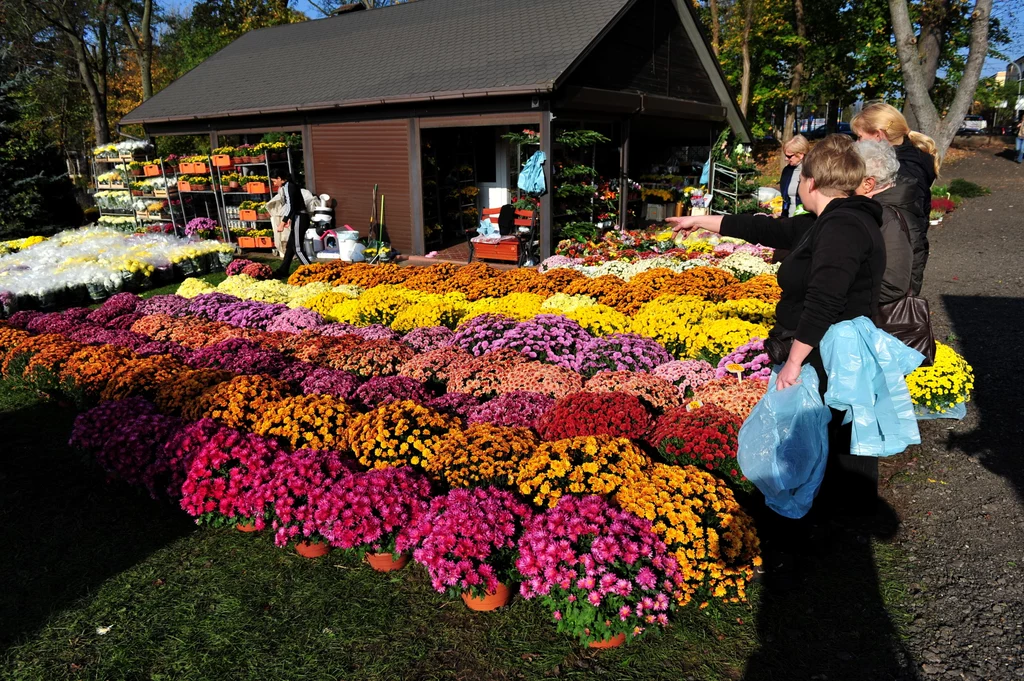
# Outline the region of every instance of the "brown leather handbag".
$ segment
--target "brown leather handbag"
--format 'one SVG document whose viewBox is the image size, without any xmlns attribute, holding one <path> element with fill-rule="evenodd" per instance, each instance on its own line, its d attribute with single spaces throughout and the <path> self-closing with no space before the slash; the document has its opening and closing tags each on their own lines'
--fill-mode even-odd
<svg viewBox="0 0 1024 681">
<path fill-rule="evenodd" d="M 925 357 L 922 366 L 931 366 L 934 362 L 936 348 L 934 334 L 931 326 L 929 305 L 926 299 L 911 295 L 910 288 L 904 297 L 889 303 L 880 305 L 875 325 L 895 337 L 906 345 L 922 353 Z M 899 220 L 902 230 L 909 241 L 911 240 L 909 229 L 903 216 L 899 210 L 893 210 Z"/>
</svg>

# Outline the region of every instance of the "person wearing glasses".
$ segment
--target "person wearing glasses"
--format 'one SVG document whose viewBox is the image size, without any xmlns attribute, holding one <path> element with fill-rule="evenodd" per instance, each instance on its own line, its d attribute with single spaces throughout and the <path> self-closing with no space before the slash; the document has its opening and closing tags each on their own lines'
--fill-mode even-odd
<svg viewBox="0 0 1024 681">
<path fill-rule="evenodd" d="M 780 188 L 783 198 L 782 217 L 793 217 L 800 203 L 798 192 L 799 181 L 803 160 L 810 148 L 808 140 L 802 135 L 798 134 L 789 140 L 783 147 L 786 164 L 782 172 L 780 182 Z"/>
</svg>

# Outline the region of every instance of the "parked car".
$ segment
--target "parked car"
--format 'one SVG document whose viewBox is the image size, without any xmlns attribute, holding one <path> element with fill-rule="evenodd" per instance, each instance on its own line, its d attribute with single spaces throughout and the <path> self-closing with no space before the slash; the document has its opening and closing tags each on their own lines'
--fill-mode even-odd
<svg viewBox="0 0 1024 681">
<path fill-rule="evenodd" d="M 829 134 L 827 127 L 827 125 L 822 125 L 805 134 L 805 137 L 810 140 L 822 139 Z M 840 134 L 844 134 L 852 137 L 856 137 L 849 123 L 842 122 L 838 122 L 835 133 Z"/>
<path fill-rule="evenodd" d="M 983 116 L 975 115 L 967 115 L 964 120 L 963 123 L 957 133 L 959 135 L 974 135 L 983 134 L 987 127 L 987 121 Z"/>
</svg>

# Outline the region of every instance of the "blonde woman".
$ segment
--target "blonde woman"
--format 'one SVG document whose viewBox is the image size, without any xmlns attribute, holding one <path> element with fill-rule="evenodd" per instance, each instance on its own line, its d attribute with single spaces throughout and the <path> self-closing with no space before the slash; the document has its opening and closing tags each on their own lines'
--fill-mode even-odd
<svg viewBox="0 0 1024 681">
<path fill-rule="evenodd" d="M 859 139 L 886 142 L 893 147 L 900 165 L 899 176 L 914 181 L 919 191 L 916 214 L 918 218 L 909 226 L 914 233 L 915 250 L 913 268 L 914 291 L 919 294 L 929 253 L 927 235 L 931 205 L 931 187 L 939 171 L 935 143 L 929 136 L 919 132 L 911 131 L 903 114 L 889 104 L 873 103 L 865 107 L 851 122 L 851 128 Z"/>
<path fill-rule="evenodd" d="M 804 136 L 798 134 L 789 140 L 783 147 L 783 152 L 786 162 L 780 178 L 780 189 L 783 199 L 782 217 L 793 217 L 800 202 L 798 194 L 799 181 L 803 159 L 810 149 L 810 144 Z"/>
</svg>

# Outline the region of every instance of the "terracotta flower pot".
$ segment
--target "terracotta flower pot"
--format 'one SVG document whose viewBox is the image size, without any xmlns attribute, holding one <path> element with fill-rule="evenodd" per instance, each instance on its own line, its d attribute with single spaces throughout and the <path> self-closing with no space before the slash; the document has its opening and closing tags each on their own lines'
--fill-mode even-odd
<svg viewBox="0 0 1024 681">
<path fill-rule="evenodd" d="M 463 592 L 462 598 L 468 608 L 475 611 L 491 611 L 507 605 L 511 596 L 511 592 L 507 585 L 499 583 L 494 591 L 489 593 L 483 597 L 475 597 L 469 592 Z"/>
<path fill-rule="evenodd" d="M 306 542 L 301 542 L 296 544 L 295 549 L 300 556 L 307 558 L 315 558 L 322 557 L 328 554 L 329 548 L 327 544 L 319 543 L 315 544 Z"/>
<path fill-rule="evenodd" d="M 248 533 L 257 532 L 258 530 L 255 525 L 254 521 L 249 521 L 245 523 L 236 523 L 236 529 L 241 532 Z"/>
<path fill-rule="evenodd" d="M 402 554 L 396 561 L 391 553 L 367 553 L 366 558 L 367 562 L 375 571 L 384 572 L 399 570 L 403 568 L 409 561 L 410 557 L 408 553 Z"/>
<path fill-rule="evenodd" d="M 141 168 L 132 168 L 130 172 L 131 172 L 132 176 L 138 177 L 143 175 L 143 169 Z"/>
<path fill-rule="evenodd" d="M 621 646 L 625 641 L 625 633 L 621 633 L 604 641 L 597 641 L 589 643 L 589 647 L 599 649 L 615 648 Z"/>
</svg>

